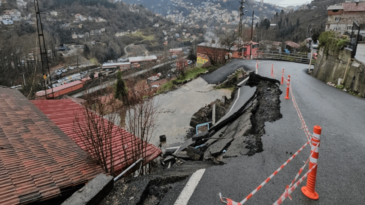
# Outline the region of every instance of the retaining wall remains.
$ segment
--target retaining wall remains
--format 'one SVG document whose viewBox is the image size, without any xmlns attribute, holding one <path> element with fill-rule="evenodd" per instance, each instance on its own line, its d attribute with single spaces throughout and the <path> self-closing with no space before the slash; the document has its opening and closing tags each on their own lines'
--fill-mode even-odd
<svg viewBox="0 0 365 205">
<path fill-rule="evenodd" d="M 326 83 L 330 82 L 336 85 L 338 84 L 338 80 L 339 78 L 343 79 L 343 85 L 346 90 L 356 93 L 360 97 L 365 97 L 365 65 L 355 59 L 351 59 L 351 52 L 350 50 L 344 49 L 337 52 L 329 51 L 328 55 L 324 54 L 324 50 L 325 49 L 321 48 L 318 53 L 318 57 L 313 71 L 313 76 L 322 81 Z M 350 58 L 350 64 L 347 63 Z M 347 72 L 345 71 L 347 67 Z"/>
</svg>

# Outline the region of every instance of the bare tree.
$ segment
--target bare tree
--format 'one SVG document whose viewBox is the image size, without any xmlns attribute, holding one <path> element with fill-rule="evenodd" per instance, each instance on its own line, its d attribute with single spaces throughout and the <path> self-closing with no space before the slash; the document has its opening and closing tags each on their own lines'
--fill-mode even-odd
<svg viewBox="0 0 365 205">
<path fill-rule="evenodd" d="M 115 175 L 115 160 L 114 155 L 122 150 L 113 149 L 113 143 L 117 143 L 113 140 L 113 136 L 119 129 L 114 123 L 116 120 L 116 115 L 111 114 L 119 109 L 112 95 L 108 98 L 100 99 L 96 92 L 94 93 L 88 93 L 81 109 L 75 117 L 74 124 L 74 131 L 84 150 L 88 152 L 92 159 L 96 161 L 103 169 L 106 172 L 112 175 Z"/>
</svg>

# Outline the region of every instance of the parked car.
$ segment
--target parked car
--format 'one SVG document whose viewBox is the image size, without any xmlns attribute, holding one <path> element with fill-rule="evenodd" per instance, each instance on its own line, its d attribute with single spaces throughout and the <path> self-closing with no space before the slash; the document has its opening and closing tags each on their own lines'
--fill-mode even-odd
<svg viewBox="0 0 365 205">
<path fill-rule="evenodd" d="M 154 88 L 158 88 L 160 86 L 158 85 L 153 85 L 150 87 Z"/>
<path fill-rule="evenodd" d="M 68 69 L 64 69 L 63 68 L 62 73 L 64 73 L 68 71 Z"/>
</svg>

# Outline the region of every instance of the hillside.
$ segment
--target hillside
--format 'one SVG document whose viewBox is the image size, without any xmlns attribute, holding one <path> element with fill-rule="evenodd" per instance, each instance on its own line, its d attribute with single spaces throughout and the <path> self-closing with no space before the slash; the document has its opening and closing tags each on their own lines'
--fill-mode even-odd
<svg viewBox="0 0 365 205">
<path fill-rule="evenodd" d="M 286 12 L 281 12 L 274 15 L 270 22 L 261 21 L 260 24 L 257 24 L 258 28 L 256 32 L 257 38 L 259 40 L 271 40 L 278 41 L 289 40 L 297 42 L 301 42 L 305 39 L 314 35 L 318 36 L 321 32 L 325 30 L 325 25 L 327 21 L 327 7 L 334 4 L 344 2 L 344 0 L 321 1 L 317 0 L 312 2 L 311 4 L 305 5 L 300 9 L 293 11 L 285 13 Z M 270 27 L 270 24 L 276 24 L 276 27 Z M 270 28 L 270 32 L 266 31 Z"/>
<path fill-rule="evenodd" d="M 137 1 L 133 0 L 122 0 L 125 2 L 132 4 L 140 4 L 152 11 L 172 19 L 174 22 L 179 23 L 204 24 L 211 26 L 219 24 L 238 24 L 239 19 L 238 8 L 240 5 L 238 0 L 227 0 L 225 1 L 221 0 L 207 1 L 185 0 L 141 0 Z M 247 11 L 244 17 L 244 23 L 251 24 L 251 15 L 254 10 L 256 18 L 270 18 L 277 12 L 281 11 L 281 7 L 275 6 L 271 4 L 262 3 L 252 0 L 247 0 L 244 6 Z M 219 17 L 223 16 L 223 18 Z"/>
<path fill-rule="evenodd" d="M 168 40 L 168 47 L 190 45 L 192 40 L 197 36 L 204 33 L 204 29 L 192 28 L 183 25 L 179 26 L 170 21 L 158 16 L 139 5 L 132 6 L 122 2 L 115 3 L 105 0 L 66 0 L 62 1 L 50 0 L 48 1 L 39 1 L 43 27 L 45 34 L 46 46 L 50 53 L 49 60 L 51 66 L 72 62 L 77 60 L 76 55 L 83 55 L 88 59 L 102 63 L 109 60 L 116 60 L 125 54 L 124 48 L 130 44 L 143 44 L 151 52 L 157 52 L 164 50 L 164 43 Z M 19 73 L 25 73 L 25 77 L 32 75 L 34 59 L 34 55 L 38 50 L 34 8 L 33 1 L 28 1 L 27 8 L 20 8 L 15 4 L 5 4 L 0 7 L 1 14 L 8 12 L 16 12 L 20 13 L 18 20 L 14 21 L 12 25 L 7 25 L 1 24 L 0 41 L 2 46 L 0 49 L 0 72 L 7 71 L 6 74 L 0 77 L 0 85 L 9 85 L 20 84 L 22 75 Z M 76 51 L 60 57 L 58 47 L 65 44 L 70 45 L 80 45 L 72 48 L 81 48 L 86 45 L 89 49 L 84 54 L 82 49 L 74 49 Z M 183 32 L 190 35 L 183 36 Z M 36 72 L 40 72 L 39 68 Z"/>
</svg>

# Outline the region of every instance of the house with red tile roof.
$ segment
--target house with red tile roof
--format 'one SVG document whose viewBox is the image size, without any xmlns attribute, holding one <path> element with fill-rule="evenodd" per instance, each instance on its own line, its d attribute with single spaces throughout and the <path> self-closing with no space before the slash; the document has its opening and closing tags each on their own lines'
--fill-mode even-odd
<svg viewBox="0 0 365 205">
<path fill-rule="evenodd" d="M 59 100 L 36 100 L 31 102 L 43 112 L 46 116 L 78 145 L 84 150 L 87 151 L 85 145 L 75 131 L 77 128 L 75 124 L 75 117 L 77 116 L 80 121 L 85 121 L 84 112 L 83 114 L 84 107 L 71 99 L 63 99 Z M 125 159 L 130 159 L 132 158 L 131 154 L 132 150 L 136 150 L 135 145 L 136 140 L 140 140 L 141 139 L 131 134 L 125 130 L 115 125 L 114 124 L 111 133 L 113 133 L 112 138 L 113 161 L 114 169 L 115 173 L 120 173 L 122 171 L 128 166 L 134 162 L 130 160 L 126 161 Z M 157 157 L 161 154 L 161 150 L 155 146 L 148 143 L 146 147 L 146 158 L 144 159 L 144 163 L 148 163 Z M 122 146 L 126 146 L 127 150 L 120 149 Z M 104 123 L 108 123 L 107 119 L 103 119 Z M 129 142 L 125 144 L 121 142 Z M 126 152 L 129 156 L 125 156 Z M 108 168 L 110 168 L 110 164 L 108 164 Z"/>
<path fill-rule="evenodd" d="M 16 89 L 4 88 L 0 88 L 0 204 L 5 205 L 27 204 L 37 202 L 45 202 L 47 205 L 47 200 L 60 197 L 68 192 L 74 192 L 98 174 L 103 172 L 100 166 L 90 160 L 86 152 L 82 149 L 64 132 L 32 103 L 28 100 Z"/>
</svg>

